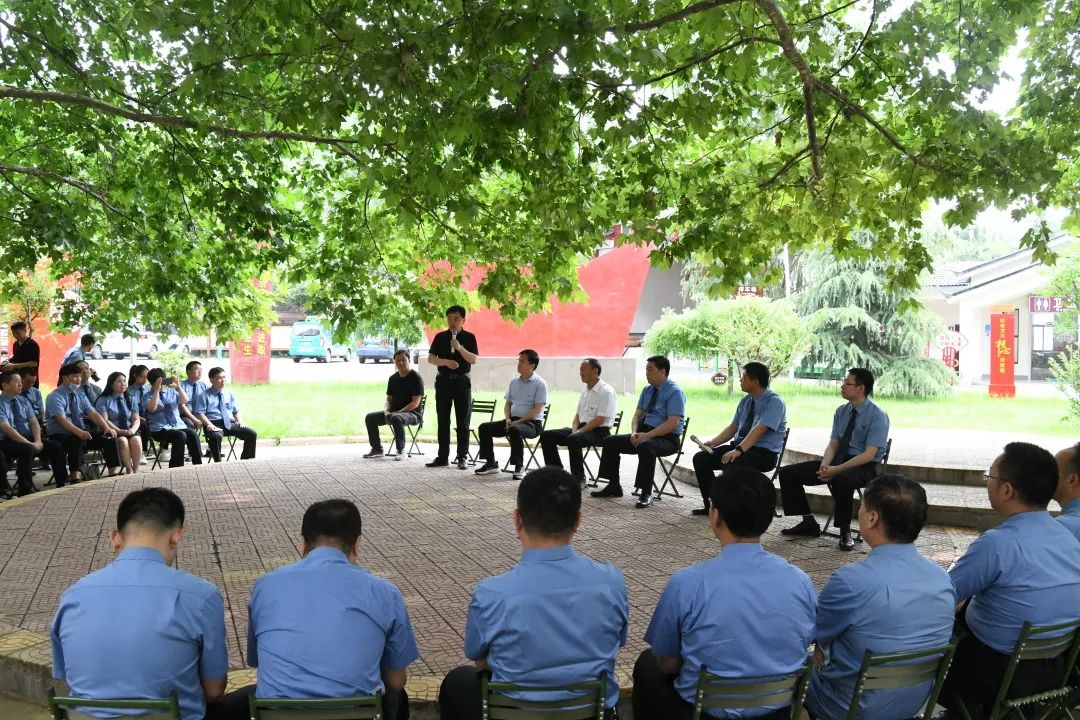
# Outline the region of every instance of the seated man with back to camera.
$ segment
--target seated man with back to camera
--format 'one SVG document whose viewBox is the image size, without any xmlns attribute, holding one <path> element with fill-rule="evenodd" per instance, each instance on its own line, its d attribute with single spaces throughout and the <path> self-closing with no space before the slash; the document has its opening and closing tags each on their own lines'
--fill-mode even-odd
<svg viewBox="0 0 1080 720">
<path fill-rule="evenodd" d="M 158 454 L 163 453 L 166 446 L 171 446 L 169 468 L 183 467 L 185 458 L 185 445 L 191 458 L 192 464 L 202 464 L 201 444 L 196 431 L 186 425 L 181 419 L 180 406 L 188 400 L 174 377 L 167 377 L 161 368 L 154 368 L 147 373 L 147 380 L 151 389 L 145 400 L 144 409 L 145 418 L 150 428 L 153 439 L 159 443 Z"/>
<path fill-rule="evenodd" d="M 1058 468 L 1054 457 L 1046 450 L 1030 443 L 1008 443 L 986 472 L 987 492 L 992 507 L 1003 519 L 1002 523 L 979 536 L 949 571 L 958 602 L 962 604 L 956 623 L 957 651 L 938 703 L 954 711 L 959 696 L 975 717 L 983 717 L 995 698 L 1025 620 L 1038 627 L 1068 622 L 1080 618 L 1080 543 L 1063 524 L 1055 521 L 1046 509 L 1058 485 Z M 1052 658 L 1020 661 L 1013 676 L 1009 697 L 1034 694 L 1059 685 L 1064 673 L 1066 652 Z"/>
<path fill-rule="evenodd" d="M 1059 470 L 1059 477 L 1058 484 L 1054 497 L 1061 507 L 1061 512 L 1057 519 L 1080 541 L 1080 443 L 1059 452 L 1055 457 Z"/>
<path fill-rule="evenodd" d="M 395 452 L 386 453 L 397 461 L 405 460 L 406 436 L 405 425 L 417 425 L 422 421 L 421 406 L 424 393 L 424 383 L 419 373 L 411 367 L 408 350 L 400 348 L 392 355 L 396 370 L 389 378 L 386 389 L 386 402 L 384 410 L 367 414 L 365 419 L 370 449 L 363 457 L 368 458 L 380 457 L 384 454 L 378 428 L 388 424 L 393 430 Z"/>
<path fill-rule="evenodd" d="M 224 368 L 214 367 L 209 372 L 210 388 L 201 394 L 196 411 L 204 429 L 211 456 L 215 462 L 221 462 L 221 452 L 222 440 L 225 435 L 240 438 L 243 442 L 240 459 L 252 459 L 256 456 L 257 433 L 254 429 L 242 423 L 238 405 L 234 392 L 225 388 L 226 378 Z"/>
<path fill-rule="evenodd" d="M 257 669 L 257 698 L 337 698 L 372 695 L 383 691 L 383 716 L 389 720 L 404 720 L 410 716 L 406 691 L 407 667 L 420 656 L 401 591 L 391 582 L 374 575 L 359 564 L 362 523 L 359 511 L 352 501 L 335 499 L 318 502 L 306 509 L 301 526 L 301 559 L 264 575 L 255 582 L 249 605 L 247 663 Z"/>
<path fill-rule="evenodd" d="M 786 426 L 786 408 L 782 398 L 769 388 L 770 374 L 767 366 L 758 362 L 750 362 L 743 367 L 739 386 L 746 394 L 739 403 L 731 423 L 715 437 L 703 443 L 712 450 L 701 450 L 694 455 L 693 464 L 704 507 L 691 510 L 694 515 L 709 515 L 709 499 L 715 471 L 733 463 L 744 464 L 766 473 L 776 468 L 783 445 Z"/>
<path fill-rule="evenodd" d="M 68 482 L 75 483 L 82 479 L 82 468 L 85 449 L 94 437 L 86 428 L 86 420 L 101 429 L 97 445 L 101 449 L 106 460 L 114 468 L 118 467 L 119 460 L 115 442 L 105 442 L 115 439 L 115 430 L 89 403 L 86 397 L 79 389 L 83 370 L 76 364 L 64 365 L 60 370 L 61 385 L 49 394 L 46 401 L 46 433 L 48 438 L 60 444 L 67 459 L 68 472 Z M 59 488 L 65 483 L 56 482 Z"/>
<path fill-rule="evenodd" d="M 906 476 L 887 474 L 871 481 L 866 487 L 858 514 L 860 533 L 872 550 L 866 559 L 842 567 L 833 574 L 818 597 L 815 664 L 805 703 L 817 720 L 846 720 L 865 651 L 869 650 L 877 655 L 925 650 L 947 644 L 951 639 L 955 606 L 954 589 L 946 571 L 934 561 L 920 555 L 914 544 L 927 519 L 928 505 L 924 488 Z M 860 700 L 858 720 L 907 720 L 916 716 L 927 701 L 933 682 L 929 680 L 916 686 L 865 691 Z"/>
<path fill-rule="evenodd" d="M 616 718 L 619 687 L 615 671 L 616 658 L 627 637 L 629 607 L 626 583 L 620 570 L 609 564 L 601 564 L 575 552 L 571 542 L 581 523 L 581 488 L 575 479 L 560 468 L 546 467 L 529 472 L 519 485 L 513 520 L 523 551 L 520 562 L 504 574 L 483 579 L 475 587 L 469 608 L 465 632 L 464 654 L 476 665 L 457 667 L 446 676 L 438 693 L 441 720 L 478 720 L 483 717 L 480 672 L 490 672 L 492 681 L 542 687 L 564 685 L 607 677 L 605 720 Z"/>
<path fill-rule="evenodd" d="M 632 433 L 610 436 L 603 440 L 601 455 L 597 476 L 608 481 L 606 488 L 591 493 L 592 497 L 623 497 L 620 481 L 621 454 L 634 454 L 639 457 L 635 483 L 640 495 L 635 507 L 641 509 L 652 506 L 652 494 L 657 458 L 678 452 L 685 423 L 685 394 L 677 384 L 670 380 L 670 362 L 665 356 L 652 356 L 646 360 L 645 371 L 647 385 L 642 391 L 631 423 Z"/>
<path fill-rule="evenodd" d="M 558 449 L 558 445 L 565 445 L 568 449 L 571 476 L 578 480 L 583 489 L 587 484 L 583 456 L 583 447 L 598 446 L 609 436 L 615 419 L 617 396 L 611 385 L 600 379 L 601 366 L 597 358 L 587 358 L 580 364 L 580 377 L 585 386 L 580 395 L 576 411 L 571 426 L 557 429 L 548 429 L 541 433 L 540 440 L 545 466 L 563 468 Z"/>
<path fill-rule="evenodd" d="M 36 455 L 48 459 L 53 469 L 54 482 L 62 486 L 67 478 L 63 448 L 56 442 L 43 437 L 43 430 L 27 398 L 21 394 L 22 377 L 19 372 L 7 370 L 0 372 L 0 418 L 0 449 L 7 462 L 16 464 L 17 493 L 20 497 L 36 492 L 33 480 L 33 460 Z M 7 479 L 6 466 L 3 473 L 3 492 L 10 497 L 10 489 Z"/>
<path fill-rule="evenodd" d="M 846 552 L 854 548 L 850 527 L 855 490 L 863 487 L 877 475 L 879 465 L 883 461 L 889 436 L 889 417 L 873 400 L 874 376 L 868 369 L 851 367 L 840 387 L 842 397 L 847 401 L 834 412 L 830 441 L 820 461 L 806 461 L 781 467 L 779 475 L 784 515 L 802 515 L 802 521 L 792 527 L 781 530 L 782 535 L 818 537 L 822 530 L 811 512 L 804 485 L 826 484 L 833 498 L 835 523 L 840 535 L 838 547 Z"/>
<path fill-rule="evenodd" d="M 511 381 L 504 397 L 504 419 L 483 423 L 478 428 L 478 457 L 485 461 L 475 472 L 478 476 L 499 472 L 500 467 L 494 458 L 493 438 L 506 436 L 510 447 L 509 464 L 513 470 L 513 479 L 520 480 L 524 475 L 524 439 L 539 437 L 548 399 L 547 382 L 535 372 L 539 362 L 539 356 L 534 350 L 526 349 L 519 353 L 517 361 L 518 376 Z"/>
<path fill-rule="evenodd" d="M 644 637 L 651 648 L 641 653 L 633 669 L 633 707 L 635 720 L 688 720 L 692 717 L 700 668 L 728 679 L 778 678 L 792 675 L 806 664 L 806 652 L 813 636 L 816 605 L 814 586 L 805 572 L 763 548 L 760 541 L 774 517 L 775 491 L 769 478 L 745 465 L 734 465 L 725 470 L 724 481 L 712 484 L 710 525 L 723 550 L 716 557 L 675 572 L 664 589 Z M 710 716 L 720 718 L 762 717 L 766 720 L 788 720 L 791 716 L 790 700 L 781 706 L 747 710 L 710 710 Z"/>
</svg>

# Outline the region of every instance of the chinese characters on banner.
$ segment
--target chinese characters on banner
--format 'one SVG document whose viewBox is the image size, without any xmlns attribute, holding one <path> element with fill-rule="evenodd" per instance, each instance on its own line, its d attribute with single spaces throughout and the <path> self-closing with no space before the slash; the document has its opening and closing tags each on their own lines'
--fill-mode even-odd
<svg viewBox="0 0 1080 720">
<path fill-rule="evenodd" d="M 268 383 L 270 379 L 270 328 L 258 328 L 253 332 L 251 337 L 229 343 L 229 353 L 231 372 L 230 381 L 242 384 Z M 256 280 L 252 282 L 257 289 L 268 291 L 272 289 L 272 282 Z"/>
<path fill-rule="evenodd" d="M 1015 315 L 1011 312 L 1005 313 L 991 313 L 990 318 L 990 377 L 989 394 L 994 397 L 1015 397 L 1014 363 L 1016 350 L 1015 343 Z"/>
</svg>

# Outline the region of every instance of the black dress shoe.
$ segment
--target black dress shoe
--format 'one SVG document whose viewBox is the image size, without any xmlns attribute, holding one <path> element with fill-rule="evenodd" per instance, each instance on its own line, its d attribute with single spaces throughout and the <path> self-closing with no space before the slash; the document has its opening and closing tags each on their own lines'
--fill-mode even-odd
<svg viewBox="0 0 1080 720">
<path fill-rule="evenodd" d="M 855 546 L 855 542 L 852 538 L 850 528 L 845 528 L 840 530 L 840 536 L 838 546 L 840 550 L 849 551 L 853 550 Z"/>
<path fill-rule="evenodd" d="M 704 507 L 702 508 L 696 508 L 691 511 L 692 515 L 697 516 L 708 516 L 710 512 L 710 507 Z"/>
<path fill-rule="evenodd" d="M 618 483 L 610 482 L 601 490 L 590 492 L 591 496 L 596 498 L 621 497 L 624 495 L 621 487 Z"/>
<path fill-rule="evenodd" d="M 781 534 L 787 536 L 795 536 L 818 537 L 821 535 L 821 528 L 815 520 L 808 519 L 804 519 L 791 528 L 782 529 Z"/>
<path fill-rule="evenodd" d="M 447 467 L 449 463 L 447 458 L 438 458 L 438 457 L 431 461 L 432 462 L 425 463 L 425 466 L 430 468 L 439 467 Z"/>
<path fill-rule="evenodd" d="M 362 457 L 366 459 L 380 457 L 384 455 L 384 451 L 380 448 L 375 448 L 373 447 L 366 453 Z"/>
<path fill-rule="evenodd" d="M 653 499 L 651 495 L 643 495 L 638 501 L 635 505 L 635 509 L 643 509 L 651 507 L 653 503 Z"/>
</svg>

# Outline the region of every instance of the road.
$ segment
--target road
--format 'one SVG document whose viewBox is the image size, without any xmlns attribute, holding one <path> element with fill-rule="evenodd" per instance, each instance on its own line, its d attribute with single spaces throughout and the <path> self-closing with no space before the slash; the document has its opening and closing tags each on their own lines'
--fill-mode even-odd
<svg viewBox="0 0 1080 720">
<path fill-rule="evenodd" d="M 380 363 L 336 360 L 326 363 L 318 363 L 313 360 L 303 360 L 299 363 L 294 363 L 290 358 L 271 358 L 270 382 L 312 381 L 317 382 L 342 381 L 362 381 L 385 380 L 393 370 L 393 364 L 385 362 Z M 97 373 L 103 384 L 109 374 L 116 371 L 127 373 L 132 363 L 126 358 L 120 360 L 108 358 L 89 361 L 92 367 Z M 228 358 L 218 359 L 212 358 L 198 358 L 203 365 L 204 380 L 210 368 L 217 366 L 225 368 L 228 377 L 232 377 Z M 153 361 L 149 361 L 144 357 L 140 357 L 138 363 L 152 368 L 158 365 Z"/>
</svg>

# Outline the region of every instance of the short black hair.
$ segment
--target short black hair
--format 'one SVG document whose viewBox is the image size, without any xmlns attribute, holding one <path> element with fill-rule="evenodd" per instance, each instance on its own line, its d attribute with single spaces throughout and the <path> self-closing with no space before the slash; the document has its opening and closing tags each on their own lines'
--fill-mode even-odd
<svg viewBox="0 0 1080 720">
<path fill-rule="evenodd" d="M 195 366 L 201 366 L 201 362 L 197 360 L 191 360 L 186 364 L 185 368 L 185 372 L 189 371 Z"/>
<path fill-rule="evenodd" d="M 452 305 L 445 310 L 445 315 L 456 314 L 460 315 L 462 318 L 466 318 L 466 311 L 464 307 L 460 305 Z"/>
<path fill-rule="evenodd" d="M 130 367 L 128 377 L 129 385 L 133 385 L 137 377 L 142 373 L 148 371 L 147 365 L 135 364 Z"/>
<path fill-rule="evenodd" d="M 873 373 L 869 369 L 856 367 L 848 369 L 848 374 L 854 376 L 856 383 L 864 387 L 866 397 L 872 396 L 875 381 Z"/>
<path fill-rule="evenodd" d="M 15 370 L 6 370 L 0 373 L 0 385 L 5 385 L 9 383 L 13 378 L 17 376 L 21 378 L 21 376 L 19 372 Z"/>
<path fill-rule="evenodd" d="M 902 474 L 885 474 L 870 481 L 864 489 L 862 502 L 871 510 L 877 512 L 883 521 L 885 535 L 889 540 L 899 543 L 913 543 L 918 537 L 927 520 L 928 510 L 928 502 L 925 490 L 919 483 Z"/>
<path fill-rule="evenodd" d="M 523 355 L 526 356 L 526 360 L 533 366 L 534 370 L 537 368 L 540 360 L 538 353 L 534 350 L 530 349 L 524 349 L 519 352 L 519 356 Z"/>
<path fill-rule="evenodd" d="M 666 356 L 660 355 L 655 355 L 650 357 L 645 361 L 648 363 L 652 363 L 656 368 L 664 371 L 666 376 L 670 376 L 670 361 Z"/>
<path fill-rule="evenodd" d="M 220 367 L 212 367 L 208 373 L 208 378 L 213 379 L 219 375 L 225 373 L 224 368 Z"/>
<path fill-rule="evenodd" d="M 61 367 L 59 373 L 59 377 L 62 378 L 77 375 L 82 375 L 82 371 L 78 364 L 79 363 L 70 363 Z"/>
<path fill-rule="evenodd" d="M 587 363 L 596 370 L 599 376 L 602 372 L 602 367 L 598 359 L 591 357 L 585 358 L 583 362 Z"/>
<path fill-rule="evenodd" d="M 713 482 L 710 493 L 712 505 L 716 508 L 728 529 L 737 537 L 746 538 L 758 537 L 766 532 L 773 519 L 776 497 L 773 484 L 764 474 L 745 465 L 737 464 L 726 465 L 722 475 Z"/>
<path fill-rule="evenodd" d="M 1042 507 L 1046 507 L 1056 491 L 1059 479 L 1057 463 L 1053 455 L 1047 450 L 1034 444 L 1023 442 L 1011 442 L 1005 446 L 999 467 L 1000 479 L 1009 482 L 1015 489 L 1021 501 L 1026 505 Z"/>
<path fill-rule="evenodd" d="M 96 340 L 94 334 L 83 334 L 80 339 L 80 347 L 85 346 L 92 346 L 96 344 Z"/>
<path fill-rule="evenodd" d="M 759 362 L 749 362 L 743 366 L 743 371 L 748 377 L 757 382 L 763 388 L 768 388 L 770 380 L 770 373 L 768 368 L 763 364 Z"/>
<path fill-rule="evenodd" d="M 560 467 L 545 466 L 528 473 L 520 483 L 517 492 L 517 508 L 524 526 L 529 532 L 549 537 L 565 536 L 572 531 L 580 513 L 581 507 L 581 490 L 579 481 Z"/>
<path fill-rule="evenodd" d="M 28 366 L 19 369 L 19 372 L 22 378 L 24 379 L 29 376 L 38 376 L 38 368 L 35 366 Z"/>
<path fill-rule="evenodd" d="M 150 369 L 147 375 L 147 382 L 152 385 L 158 379 L 164 379 L 166 375 L 165 371 L 159 367 L 155 367 L 157 368 Z"/>
<path fill-rule="evenodd" d="M 117 511 L 117 529 L 122 533 L 129 524 L 137 524 L 159 532 L 168 531 L 184 525 L 185 509 L 180 498 L 169 489 L 158 487 L 150 487 L 131 492 L 121 502 Z"/>
<path fill-rule="evenodd" d="M 108 377 L 105 386 L 102 392 L 102 396 L 110 396 L 114 394 L 112 390 L 113 385 L 118 378 L 124 377 L 124 373 L 119 371 L 114 371 Z"/>
<path fill-rule="evenodd" d="M 409 355 L 409 351 L 404 348 L 399 348 L 394 352 L 392 357 L 395 358 L 400 355 L 404 355 L 408 359 Z"/>
<path fill-rule="evenodd" d="M 320 540 L 333 542 L 342 545 L 344 549 L 351 548 L 362 534 L 362 519 L 357 506 L 351 501 L 343 499 L 332 499 L 314 503 L 306 510 L 302 522 L 301 533 L 305 541 L 311 546 Z"/>
<path fill-rule="evenodd" d="M 10 326 L 10 330 L 14 332 L 15 331 L 24 330 L 28 327 L 25 321 L 20 320 L 13 322 Z"/>
</svg>

